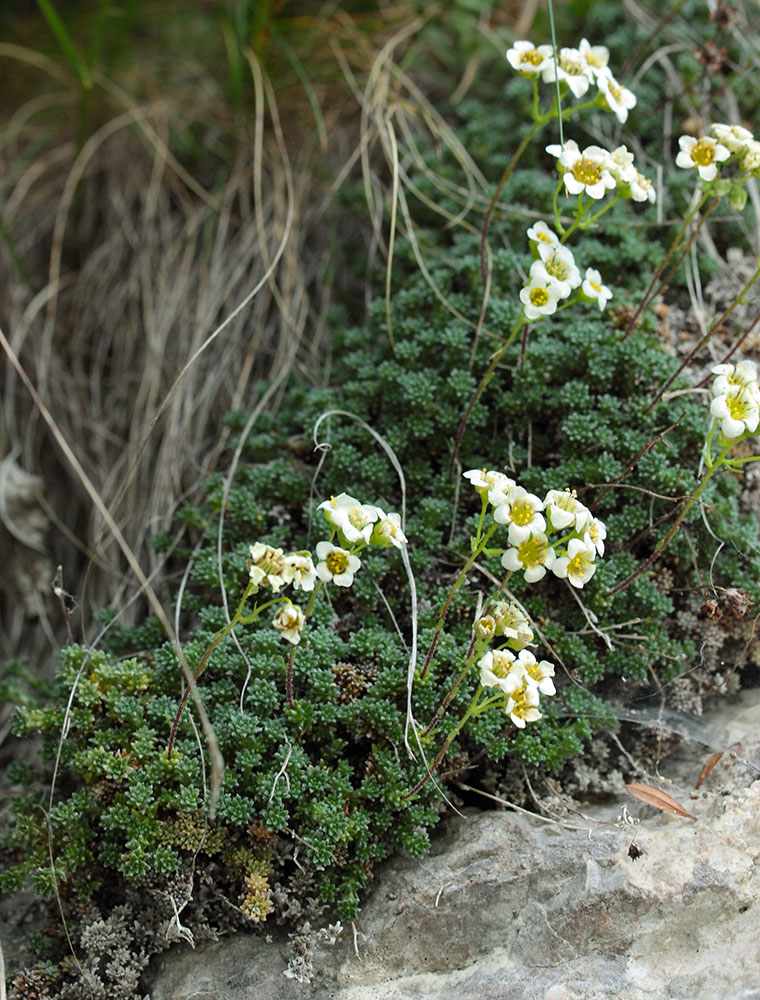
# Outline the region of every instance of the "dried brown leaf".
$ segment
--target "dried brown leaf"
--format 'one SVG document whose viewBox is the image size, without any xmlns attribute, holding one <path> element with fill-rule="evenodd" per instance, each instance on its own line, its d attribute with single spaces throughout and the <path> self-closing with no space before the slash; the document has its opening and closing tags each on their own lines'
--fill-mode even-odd
<svg viewBox="0 0 760 1000">
<path fill-rule="evenodd" d="M 695 785 L 695 789 L 698 790 L 704 780 L 723 755 L 723 751 L 719 751 L 709 757 L 702 770 Z"/>
<path fill-rule="evenodd" d="M 696 817 L 690 813 L 671 796 L 667 793 L 651 785 L 640 783 L 626 784 L 626 789 L 635 797 L 649 805 L 661 810 L 686 817 L 696 821 Z"/>
</svg>

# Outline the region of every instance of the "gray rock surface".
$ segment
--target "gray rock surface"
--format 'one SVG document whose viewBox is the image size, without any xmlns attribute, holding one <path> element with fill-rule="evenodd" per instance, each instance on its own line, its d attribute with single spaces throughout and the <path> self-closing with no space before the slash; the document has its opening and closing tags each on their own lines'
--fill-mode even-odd
<svg viewBox="0 0 760 1000">
<path fill-rule="evenodd" d="M 718 1000 L 760 1000 L 760 948 L 757 931 L 760 915 L 760 773 L 745 762 L 759 759 L 745 732 L 744 760 L 723 756 L 696 794 L 692 790 L 707 755 L 687 744 L 678 758 L 661 766 L 660 775 L 677 777 L 663 787 L 697 817 L 696 821 L 656 811 L 622 793 L 590 819 L 567 817 L 573 829 L 515 812 L 484 812 L 453 819 L 431 855 L 421 862 L 398 858 L 384 867 L 355 927 L 346 927 L 334 947 L 315 946 L 311 984 L 284 975 L 293 952 L 289 941 L 240 936 L 193 952 L 181 946 L 156 960 L 150 989 L 152 1000 L 454 1000 Z M 635 828 L 618 822 L 623 804 L 644 818 Z M 760 711 L 753 702 L 744 728 L 759 734 Z M 627 855 L 633 838 L 644 853 L 635 862 Z"/>
</svg>

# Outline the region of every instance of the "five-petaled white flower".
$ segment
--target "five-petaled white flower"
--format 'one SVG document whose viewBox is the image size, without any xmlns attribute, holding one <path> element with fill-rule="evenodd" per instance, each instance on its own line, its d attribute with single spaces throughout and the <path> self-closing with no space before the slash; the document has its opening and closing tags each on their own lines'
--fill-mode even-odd
<svg viewBox="0 0 760 1000">
<path fill-rule="evenodd" d="M 552 570 L 557 577 L 568 580 L 574 587 L 581 588 L 594 575 L 596 568 L 594 561 L 595 549 L 588 546 L 584 540 L 577 538 L 570 538 L 567 547 L 567 556 L 557 558 L 553 563 Z"/>
<path fill-rule="evenodd" d="M 753 434 L 757 429 L 760 418 L 760 409 L 758 395 L 750 386 L 742 386 L 734 385 L 728 387 L 724 393 L 713 398 L 710 408 L 711 415 L 720 421 L 721 429 L 725 438 L 730 440 L 738 437 L 747 431 Z"/>
<path fill-rule="evenodd" d="M 606 534 L 606 525 L 599 519 L 592 517 L 586 526 L 583 539 L 589 549 L 595 549 L 600 556 L 604 554 Z"/>
<path fill-rule="evenodd" d="M 581 290 L 584 297 L 590 301 L 596 301 L 600 311 L 603 311 L 607 303 L 612 296 L 612 291 L 605 285 L 602 282 L 601 276 L 598 270 L 591 268 L 587 268 Z"/>
<path fill-rule="evenodd" d="M 587 39 L 583 38 L 580 43 L 578 49 L 581 56 L 598 82 L 603 77 L 608 73 L 609 49 L 605 46 L 596 45 L 592 46 Z"/>
<path fill-rule="evenodd" d="M 336 528 L 347 542 L 354 543 L 361 541 L 368 542 L 373 529 L 373 525 L 378 519 L 378 509 L 372 505 L 364 504 L 344 492 L 320 504 L 317 508 L 324 511 L 328 522 Z"/>
<path fill-rule="evenodd" d="M 521 40 L 514 43 L 512 47 L 506 53 L 506 57 L 511 66 L 523 76 L 533 76 L 542 72 L 547 64 L 553 58 L 553 50 L 551 45 L 544 44 L 536 47 L 529 41 Z"/>
<path fill-rule="evenodd" d="M 409 541 L 401 528 L 399 513 L 392 512 L 387 514 L 377 506 L 378 520 L 375 524 L 370 539 L 370 544 L 386 547 L 393 546 L 400 549 Z"/>
<path fill-rule="evenodd" d="M 580 98 L 587 92 L 591 83 L 594 79 L 594 74 L 587 61 L 578 49 L 565 47 L 560 49 L 555 63 L 553 58 L 547 61 L 542 72 L 542 78 L 544 82 L 553 82 L 557 79 L 566 83 L 576 99 Z"/>
<path fill-rule="evenodd" d="M 546 523 L 542 514 L 543 504 L 539 497 L 529 493 L 523 487 L 517 486 L 510 491 L 507 501 L 496 507 L 493 512 L 493 518 L 497 523 L 509 525 L 508 537 L 511 545 L 518 545 L 532 535 L 545 533 Z"/>
<path fill-rule="evenodd" d="M 556 311 L 557 303 L 561 296 L 561 286 L 556 282 L 548 277 L 543 280 L 535 277 L 531 274 L 531 279 L 528 285 L 521 290 L 519 296 L 522 302 L 526 319 L 530 321 L 551 315 Z"/>
<path fill-rule="evenodd" d="M 730 158 L 730 152 L 727 147 L 713 138 L 705 136 L 698 138 L 686 135 L 678 138 L 680 150 L 676 157 L 676 165 L 682 168 L 696 168 L 701 179 L 708 182 L 713 180 L 716 176 L 718 171 L 718 164 Z"/>
<path fill-rule="evenodd" d="M 598 87 L 611 111 L 615 114 L 619 122 L 625 123 L 627 119 L 629 110 L 637 104 L 637 98 L 633 93 L 621 84 L 610 74 L 598 76 L 597 83 Z"/>
<path fill-rule="evenodd" d="M 281 632 L 282 636 L 293 645 L 299 645 L 302 631 L 305 624 L 305 617 L 301 608 L 288 601 L 276 612 L 272 623 L 275 629 Z"/>
<path fill-rule="evenodd" d="M 548 568 L 552 567 L 556 557 L 555 551 L 550 545 L 546 533 L 537 533 L 530 536 L 515 547 L 510 548 L 501 556 L 501 563 L 504 568 L 513 572 L 524 571 L 524 579 L 530 583 L 536 582 L 544 577 Z"/>
<path fill-rule="evenodd" d="M 646 177 L 639 172 L 635 170 L 635 177 L 629 182 L 631 197 L 634 201 L 641 202 L 648 201 L 653 204 L 656 199 L 656 192 L 653 183 Z"/>
<path fill-rule="evenodd" d="M 760 141 L 751 139 L 738 151 L 738 162 L 741 170 L 747 173 L 757 173 L 760 169 Z"/>
<path fill-rule="evenodd" d="M 559 245 L 559 238 L 555 232 L 549 228 L 547 224 L 542 221 L 538 221 L 531 227 L 527 231 L 527 235 L 530 241 L 540 247 L 543 245 Z"/>
<path fill-rule="evenodd" d="M 563 175 L 563 182 L 568 194 L 575 195 L 584 192 L 593 199 L 600 199 L 610 190 L 615 188 L 616 182 L 608 167 L 609 152 L 600 147 L 592 145 L 581 151 L 574 140 L 567 140 L 563 146 L 555 144 L 546 147 L 547 152 L 558 159 L 559 168 Z"/>
<path fill-rule="evenodd" d="M 562 491 L 554 490 L 548 491 L 544 500 L 545 509 L 548 514 L 552 529 L 559 530 L 570 528 L 580 533 L 584 532 L 591 518 L 591 513 L 585 505 L 577 499 L 577 493 L 573 490 L 567 489 Z"/>
<path fill-rule="evenodd" d="M 515 654 L 507 650 L 489 650 L 480 660 L 478 664 L 480 671 L 480 683 L 483 687 L 496 688 L 507 692 L 507 681 L 516 659 Z"/>
<path fill-rule="evenodd" d="M 538 247 L 540 261 L 535 261 L 531 268 L 531 277 L 540 280 L 548 277 L 560 286 L 560 298 L 567 298 L 573 289 L 577 288 L 581 283 L 580 271 L 577 267 L 571 249 L 561 245 L 552 246 L 543 244 Z"/>
<path fill-rule="evenodd" d="M 283 557 L 283 563 L 290 568 L 292 581 L 294 590 L 313 591 L 316 580 L 316 571 L 310 553 L 306 551 L 299 551 Z"/>
<path fill-rule="evenodd" d="M 514 673 L 523 671 L 529 683 L 535 684 L 541 694 L 551 696 L 557 693 L 552 679 L 554 675 L 554 665 L 545 660 L 538 661 L 533 653 L 525 649 L 520 652 L 512 669 Z"/>
<path fill-rule="evenodd" d="M 538 687 L 530 681 L 524 674 L 521 678 L 517 673 L 509 673 L 506 684 L 509 696 L 505 706 L 505 711 L 515 725 L 519 728 L 524 728 L 527 722 L 532 722 L 541 719 L 541 714 L 537 708 L 539 701 L 539 694 Z"/>
<path fill-rule="evenodd" d="M 528 618 L 516 604 L 499 601 L 492 607 L 491 616 L 494 621 L 496 634 L 505 636 L 513 649 L 520 650 L 533 642 L 534 636 Z"/>
<path fill-rule="evenodd" d="M 316 567 L 316 574 L 324 583 L 331 582 L 340 587 L 348 587 L 352 585 L 354 576 L 361 566 L 361 562 L 359 558 L 345 550 L 326 541 L 320 541 L 315 548 L 319 561 Z"/>
</svg>

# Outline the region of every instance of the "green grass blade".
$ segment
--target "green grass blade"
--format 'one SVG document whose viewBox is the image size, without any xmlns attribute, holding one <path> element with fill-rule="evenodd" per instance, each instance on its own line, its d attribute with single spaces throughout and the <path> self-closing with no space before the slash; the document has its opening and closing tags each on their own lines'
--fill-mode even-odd
<svg viewBox="0 0 760 1000">
<path fill-rule="evenodd" d="M 92 82 L 89 69 L 79 53 L 71 37 L 50 0 L 37 0 L 38 5 L 57 41 L 62 52 L 76 73 L 83 88 L 90 89 Z"/>
</svg>

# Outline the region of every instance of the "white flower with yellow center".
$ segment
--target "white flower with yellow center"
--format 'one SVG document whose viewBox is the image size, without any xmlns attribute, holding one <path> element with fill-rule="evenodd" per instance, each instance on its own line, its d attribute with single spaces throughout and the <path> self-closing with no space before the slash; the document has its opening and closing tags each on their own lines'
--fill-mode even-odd
<svg viewBox="0 0 760 1000">
<path fill-rule="evenodd" d="M 541 278 L 545 275 L 559 284 L 561 289 L 560 299 L 568 297 L 573 289 L 577 288 L 581 283 L 581 277 L 580 272 L 575 263 L 572 251 L 564 246 L 539 245 L 538 249 L 540 261 L 535 261 L 531 268 L 531 278 Z M 543 270 L 537 266 L 543 264 Z"/>
<path fill-rule="evenodd" d="M 552 279 L 548 278 L 542 280 L 534 278 L 532 273 L 530 283 L 520 291 L 520 299 L 523 303 L 524 313 L 527 320 L 532 321 L 553 314 L 556 310 L 561 291 L 560 285 Z"/>
<path fill-rule="evenodd" d="M 557 558 L 552 566 L 552 570 L 557 577 L 568 580 L 575 588 L 581 588 L 591 579 L 597 568 L 594 562 L 595 549 L 588 546 L 584 540 L 577 538 L 573 538 L 568 542 L 567 551 L 567 556 Z"/>
<path fill-rule="evenodd" d="M 607 536 L 606 527 L 601 520 L 592 517 L 589 521 L 584 532 L 583 539 L 588 548 L 593 548 L 600 556 L 604 554 L 606 534 Z"/>
<path fill-rule="evenodd" d="M 501 556 L 501 564 L 507 570 L 513 572 L 524 571 L 524 579 L 530 583 L 536 582 L 544 577 L 548 568 L 552 567 L 556 557 L 556 553 L 549 543 L 545 533 L 537 533 L 530 536 L 515 547 L 510 548 Z"/>
<path fill-rule="evenodd" d="M 373 525 L 378 519 L 378 509 L 372 505 L 362 504 L 356 499 L 345 493 L 335 496 L 319 505 L 318 509 L 324 510 L 328 522 L 339 530 L 344 539 L 351 544 L 360 541 L 368 542 L 373 529 Z"/>
<path fill-rule="evenodd" d="M 393 546 L 400 549 L 406 544 L 408 540 L 401 528 L 400 515 L 394 512 L 387 514 L 377 506 L 378 520 L 374 526 L 370 539 L 370 544 L 385 547 Z"/>
<path fill-rule="evenodd" d="M 509 525 L 508 537 L 511 545 L 518 545 L 532 535 L 545 533 L 546 523 L 542 514 L 543 504 L 539 497 L 529 493 L 522 487 L 517 486 L 510 493 L 508 501 L 496 507 L 493 512 L 493 518 L 497 523 Z"/>
<path fill-rule="evenodd" d="M 593 46 L 584 38 L 582 38 L 578 48 L 579 54 L 591 71 L 593 75 L 597 80 L 608 72 L 609 50 L 606 46 Z"/>
<path fill-rule="evenodd" d="M 539 703 L 539 694 L 537 686 L 529 681 L 525 675 L 521 678 L 512 672 L 507 679 L 507 688 L 509 696 L 505 706 L 505 711 L 515 725 L 519 728 L 524 728 L 527 722 L 537 721 L 542 717 L 537 707 Z"/>
<path fill-rule="evenodd" d="M 714 366 L 711 370 L 715 377 L 712 388 L 712 394 L 716 396 L 724 394 L 733 387 L 750 387 L 757 384 L 757 367 L 754 361 L 746 359 L 735 365 L 731 363 L 725 363 Z"/>
<path fill-rule="evenodd" d="M 633 93 L 621 84 L 610 74 L 605 74 L 597 77 L 597 85 L 604 98 L 607 105 L 621 123 L 626 123 L 629 111 L 637 104 L 637 98 Z"/>
<path fill-rule="evenodd" d="M 711 135 L 727 148 L 732 153 L 739 153 L 748 143 L 753 141 L 753 133 L 740 125 L 720 124 L 716 123 L 711 126 Z"/>
<path fill-rule="evenodd" d="M 588 90 L 595 77 L 589 65 L 578 49 L 570 48 L 561 48 L 558 54 L 556 65 L 554 59 L 549 60 L 542 70 L 542 78 L 544 82 L 553 82 L 557 79 L 566 84 L 576 98 L 582 97 Z"/>
<path fill-rule="evenodd" d="M 283 562 L 292 571 L 293 590 L 313 591 L 316 580 L 316 571 L 310 553 L 306 551 L 300 551 L 285 556 Z"/>
<path fill-rule="evenodd" d="M 596 301 L 600 311 L 603 311 L 607 302 L 612 298 L 612 292 L 607 286 L 602 283 L 600 272 L 591 268 L 587 268 L 581 290 L 583 297 L 590 301 Z"/>
<path fill-rule="evenodd" d="M 760 169 L 760 142 L 756 140 L 752 139 L 745 144 L 738 154 L 738 162 L 741 170 L 747 173 L 757 173 Z"/>
<path fill-rule="evenodd" d="M 609 152 L 597 146 L 590 146 L 581 151 L 574 140 L 569 140 L 562 146 L 555 144 L 546 147 L 547 152 L 558 159 L 559 168 L 563 175 L 563 183 L 568 193 L 574 196 L 584 192 L 593 199 L 599 200 L 610 190 L 615 188 L 616 182 L 608 168 Z"/>
<path fill-rule="evenodd" d="M 724 394 L 714 397 L 711 403 L 710 410 L 711 415 L 720 421 L 721 430 L 725 438 L 730 440 L 738 437 L 747 431 L 753 434 L 757 429 L 760 418 L 760 408 L 758 404 L 758 397 L 749 386 L 730 386 Z"/>
<path fill-rule="evenodd" d="M 501 601 L 495 604 L 490 612 L 495 624 L 495 634 L 505 636 L 513 649 L 520 650 L 534 641 L 534 635 L 527 617 L 516 604 Z"/>
<path fill-rule="evenodd" d="M 260 542 L 249 546 L 250 558 L 247 563 L 250 578 L 257 587 L 262 585 L 270 587 L 275 592 L 293 580 L 294 574 L 292 567 L 287 564 L 281 548 L 275 548 Z"/>
<path fill-rule="evenodd" d="M 710 182 L 718 175 L 718 164 L 726 160 L 731 156 L 727 147 L 713 138 L 704 136 L 699 138 L 685 135 L 678 138 L 680 150 L 675 161 L 678 167 L 689 169 L 696 168 L 700 178 L 704 181 Z"/>
<path fill-rule="evenodd" d="M 277 611 L 272 622 L 274 628 L 278 630 L 287 641 L 298 646 L 305 623 L 305 616 L 300 607 L 288 602 Z"/>
<path fill-rule="evenodd" d="M 480 670 L 480 683 L 483 687 L 499 689 L 507 692 L 507 681 L 516 658 L 514 654 L 508 650 L 494 650 L 486 653 L 478 663 Z"/>
<path fill-rule="evenodd" d="M 527 235 L 530 241 L 536 244 L 540 247 L 543 245 L 559 245 L 559 237 L 547 224 L 542 221 L 538 221 L 532 227 L 527 230 Z"/>
<path fill-rule="evenodd" d="M 361 565 L 360 559 L 347 551 L 326 541 L 320 541 L 315 548 L 319 561 L 316 567 L 316 574 L 324 583 L 331 582 L 340 587 L 348 587 L 352 585 L 354 577 Z"/>
<path fill-rule="evenodd" d="M 577 494 L 574 490 L 566 489 L 561 491 L 553 490 L 548 491 L 544 500 L 544 508 L 548 514 L 552 530 L 563 530 L 569 528 L 580 533 L 584 532 L 592 516 L 588 508 L 577 499 Z"/>
<path fill-rule="evenodd" d="M 470 470 L 462 474 L 477 491 L 481 497 L 488 496 L 490 491 L 497 490 L 506 493 L 516 485 L 515 481 L 505 474 L 498 471 L 484 469 L 476 470 Z"/>
<path fill-rule="evenodd" d="M 547 44 L 536 47 L 532 42 L 521 40 L 514 43 L 512 47 L 506 53 L 506 57 L 510 65 L 523 76 L 530 77 L 542 72 L 553 56 L 552 46 Z"/>
<path fill-rule="evenodd" d="M 538 661 L 533 653 L 525 649 L 520 652 L 513 668 L 512 673 L 523 672 L 527 678 L 529 683 L 535 684 L 541 694 L 552 696 L 557 692 L 552 679 L 555 673 L 553 664 L 545 660 Z"/>
</svg>

